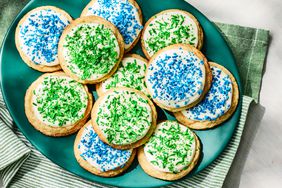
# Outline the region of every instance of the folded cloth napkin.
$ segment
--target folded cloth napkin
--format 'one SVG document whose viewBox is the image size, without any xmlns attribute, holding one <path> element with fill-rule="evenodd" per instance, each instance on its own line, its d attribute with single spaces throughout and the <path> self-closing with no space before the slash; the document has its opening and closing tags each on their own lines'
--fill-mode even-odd
<svg viewBox="0 0 282 188">
<path fill-rule="evenodd" d="M 198 174 L 169 186 L 170 187 L 183 187 L 212 188 L 222 187 L 223 183 L 234 158 L 240 142 L 250 104 L 253 100 L 258 101 L 261 84 L 263 66 L 268 46 L 269 32 L 265 30 L 220 23 L 215 23 L 225 37 L 233 52 L 237 62 L 243 86 L 243 105 L 239 123 L 231 140 L 224 152 L 210 165 L 204 170 Z M 0 94 L 0 179 L 2 179 L 3 186 L 16 187 L 54 187 L 58 188 L 71 187 L 106 187 L 96 183 L 85 180 L 61 168 L 46 158 L 31 145 L 14 124 L 5 106 L 1 93 Z M 6 16 L 4 21 L 4 16 L 0 14 L 0 26 L 7 26 L 6 20 L 10 20 Z M 0 31 L 0 40 L 2 39 L 4 31 Z M 8 10 L 4 15 L 13 15 Z"/>
</svg>

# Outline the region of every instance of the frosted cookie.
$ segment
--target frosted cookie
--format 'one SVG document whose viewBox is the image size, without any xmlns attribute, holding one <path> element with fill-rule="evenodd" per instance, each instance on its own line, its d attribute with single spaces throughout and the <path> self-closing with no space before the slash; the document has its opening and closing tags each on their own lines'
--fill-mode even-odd
<svg viewBox="0 0 282 188">
<path fill-rule="evenodd" d="M 169 9 L 171 10 L 166 10 L 159 13 L 150 18 L 146 23 L 143 30 L 141 38 L 141 43 L 142 49 L 147 58 L 149 59 L 158 51 L 170 45 L 177 44 L 189 44 L 201 50 L 203 43 L 203 33 L 202 29 L 197 20 L 193 15 L 185 11 L 180 10 L 176 9 Z"/>
<path fill-rule="evenodd" d="M 64 29 L 72 20 L 70 15 L 64 11 L 58 8 L 51 6 L 43 6 L 32 10 L 25 15 L 20 21 L 17 26 L 15 34 L 15 40 L 17 49 L 21 57 L 26 64 L 32 68 L 39 71 L 44 72 L 51 72 L 56 71 L 61 69 L 58 59 L 58 47 L 59 39 Z"/>
<path fill-rule="evenodd" d="M 149 93 L 156 104 L 162 108 L 174 112 L 183 110 L 194 106 L 201 101 L 205 94 L 209 89 L 212 77 L 208 63 L 203 54 L 198 50 L 190 45 L 176 44 L 165 48 L 157 52 L 150 60 L 145 76 L 145 80 Z"/>
<path fill-rule="evenodd" d="M 143 29 L 142 22 L 142 13 L 140 8 L 137 3 L 133 0 L 109 0 L 111 1 L 103 0 L 93 0 L 83 9 L 81 16 L 87 16 L 92 15 L 99 16 L 107 20 L 116 26 L 123 37 L 125 44 L 125 51 L 127 52 L 131 50 L 135 46 L 139 39 L 141 34 L 141 30 Z"/>
<path fill-rule="evenodd" d="M 176 180 L 181 178 L 185 176 L 194 168 L 198 161 L 200 154 L 200 143 L 195 133 L 194 133 L 188 128 L 180 124 L 176 121 L 165 121 L 158 124 L 156 129 L 152 136 L 146 144 L 138 149 L 138 159 L 139 163 L 144 171 L 149 175 L 153 177 L 165 180 Z"/>
<path fill-rule="evenodd" d="M 220 124 L 229 118 L 233 114 L 236 109 L 238 102 L 239 97 L 239 93 L 238 86 L 235 79 L 231 73 L 227 69 L 220 65 L 212 62 L 210 62 L 211 69 L 213 77 L 211 87 L 204 99 L 198 104 L 192 108 L 175 113 L 175 117 L 182 123 L 187 126 L 194 129 L 205 129 L 213 127 Z"/>
<path fill-rule="evenodd" d="M 136 149 L 126 150 L 121 150 L 115 149 L 101 141 L 91 125 L 91 121 L 90 121 L 82 128 L 81 128 L 76 137 L 74 147 L 74 151 L 76 159 L 81 166 L 88 171 L 96 175 L 104 177 L 111 177 L 119 175 L 123 172 L 130 166 L 134 159 L 136 153 Z"/>
<path fill-rule="evenodd" d="M 110 89 L 117 87 L 126 87 L 136 89 L 140 91 L 141 91 L 148 96 L 149 96 L 144 79 L 145 78 L 145 74 L 148 62 L 147 60 L 136 54 L 127 54 L 123 59 L 118 69 L 111 77 L 104 81 L 96 85 L 96 90 L 99 96 L 101 95 Z"/>
<path fill-rule="evenodd" d="M 91 115 L 92 119 L 92 123 L 95 131 L 98 135 L 102 141 L 108 144 L 117 149 L 130 149 L 138 147 L 146 142 L 149 138 L 155 129 L 157 116 L 156 110 L 153 104 L 148 97 L 141 92 L 140 91 L 128 88 L 115 88 L 110 90 L 100 97 L 98 99 L 94 105 Z"/>
<path fill-rule="evenodd" d="M 80 84 L 62 72 L 56 72 L 54 73 L 48 73 L 44 74 L 31 84 L 26 93 L 25 98 L 25 112 L 29 122 L 38 130 L 44 134 L 50 136 L 65 136 L 73 133 L 79 130 L 85 123 L 90 114 L 92 106 L 93 100 L 92 96 L 89 92 L 87 86 Z"/>
<path fill-rule="evenodd" d="M 100 17 L 94 16 L 89 16 L 87 17 L 79 18 L 73 21 L 64 31 L 60 39 L 59 46 L 59 60 L 62 68 L 66 74 L 81 83 L 94 84 L 102 81 L 111 76 L 116 70 L 123 56 L 124 50 L 124 43 L 122 37 L 114 25 Z"/>
</svg>

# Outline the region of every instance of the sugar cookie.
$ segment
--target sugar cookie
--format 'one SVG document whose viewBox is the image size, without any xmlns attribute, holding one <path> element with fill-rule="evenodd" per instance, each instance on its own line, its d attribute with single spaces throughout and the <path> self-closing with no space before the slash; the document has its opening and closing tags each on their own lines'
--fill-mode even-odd
<svg viewBox="0 0 282 188">
<path fill-rule="evenodd" d="M 171 45 L 176 44 L 189 44 L 201 50 L 203 43 L 203 33 L 202 29 L 197 20 L 193 15 L 185 11 L 180 10 L 176 9 L 169 9 L 171 10 L 166 10 L 159 13 L 151 17 L 147 22 L 144 27 L 141 38 L 141 43 L 142 49 L 146 57 L 149 59 L 159 50 Z"/>
<path fill-rule="evenodd" d="M 138 147 L 146 142 L 149 138 L 153 132 L 156 126 L 156 121 L 157 115 L 156 110 L 153 104 L 148 97 L 141 92 L 130 88 L 115 88 L 110 90 L 100 97 L 99 97 L 94 106 L 91 115 L 92 119 L 92 123 L 95 131 L 98 135 L 102 141 L 108 144 L 117 149 L 130 149 Z"/>
<path fill-rule="evenodd" d="M 198 104 L 192 108 L 175 113 L 175 117 L 182 123 L 187 126 L 194 129 L 204 129 L 211 128 L 223 122 L 229 118 L 234 112 L 237 106 L 239 97 L 239 93 L 238 86 L 235 79 L 231 73 L 227 69 L 220 65 L 212 62 L 209 62 L 212 72 L 213 77 L 211 87 L 204 99 Z"/>
<path fill-rule="evenodd" d="M 100 17 L 94 16 L 89 16 L 75 19 L 64 31 L 60 39 L 59 46 L 59 59 L 61 66 L 65 73 L 80 83 L 89 84 L 97 83 L 111 76 L 116 70 L 123 56 L 124 50 L 124 43 L 122 37 L 116 28 L 109 22 Z"/>
<path fill-rule="evenodd" d="M 136 153 L 136 149 L 126 150 L 121 150 L 115 149 L 101 141 L 91 125 L 91 121 L 89 121 L 78 133 L 75 140 L 74 149 L 75 156 L 80 165 L 85 169 L 90 172 L 96 175 L 104 177 L 111 177 L 119 175 L 123 172 L 130 166 L 134 159 Z"/>
<path fill-rule="evenodd" d="M 85 123 L 90 114 L 93 101 L 92 94 L 89 93 L 87 86 L 80 84 L 62 72 L 56 72 L 52 73 L 48 73 L 44 74 L 31 84 L 26 93 L 25 98 L 25 113 L 30 123 L 38 130 L 44 134 L 50 136 L 65 136 L 73 133 L 79 130 Z"/>
<path fill-rule="evenodd" d="M 117 87 L 127 87 L 135 89 L 141 91 L 148 96 L 149 96 L 148 92 L 147 91 L 145 82 L 144 77 L 145 79 L 145 74 L 148 63 L 148 61 L 142 57 L 136 54 L 127 54 L 123 59 L 118 69 L 111 77 L 96 85 L 96 90 L 99 96 L 101 95 L 110 89 Z"/>
<path fill-rule="evenodd" d="M 36 70 L 43 72 L 53 72 L 61 69 L 58 59 L 58 45 L 60 37 L 62 33 L 65 28 L 72 20 L 70 15 L 64 11 L 56 7 L 50 6 L 43 6 L 34 9 L 27 13 L 20 21 L 16 29 L 15 36 L 16 47 L 20 54 L 23 60 L 27 65 Z"/>
<path fill-rule="evenodd" d="M 196 105 L 197 103 L 201 101 L 210 86 L 211 80 L 211 72 L 207 60 L 201 52 L 192 46 L 183 44 L 175 44 L 167 47 L 157 52 L 150 60 L 145 76 L 145 80 L 149 93 L 156 104 L 162 108 L 174 112 L 189 108 Z"/>
<path fill-rule="evenodd" d="M 200 144 L 198 139 L 196 135 L 188 128 L 180 124 L 176 121 L 165 121 L 158 124 L 156 129 L 152 136 L 146 144 L 138 149 L 138 159 L 139 163 L 144 171 L 151 176 L 161 179 L 166 180 L 176 180 L 181 178 L 187 175 L 196 165 L 200 155 Z"/>
</svg>

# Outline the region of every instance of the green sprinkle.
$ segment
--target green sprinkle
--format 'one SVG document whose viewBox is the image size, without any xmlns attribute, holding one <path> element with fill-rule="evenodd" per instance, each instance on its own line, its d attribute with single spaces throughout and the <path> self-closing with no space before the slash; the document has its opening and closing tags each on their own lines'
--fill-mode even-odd
<svg viewBox="0 0 282 188">
<path fill-rule="evenodd" d="M 41 87 L 37 87 L 36 92 L 33 92 L 36 98 L 35 102 L 33 104 L 36 108 L 39 113 L 42 117 L 43 122 L 53 125 L 62 126 L 68 123 L 74 123 L 80 119 L 84 117 L 84 113 L 86 109 L 88 97 L 83 87 L 80 83 L 74 82 L 67 77 L 49 76 L 45 77 Z"/>
<path fill-rule="evenodd" d="M 102 81 L 102 85 L 106 90 L 106 91 L 113 88 L 120 87 L 122 86 L 132 88 L 144 92 L 148 97 L 149 95 L 147 91 L 144 78 L 145 78 L 145 72 L 147 67 L 145 62 L 137 62 L 137 60 L 136 59 L 132 59 L 128 60 L 126 57 L 122 62 L 116 73 L 111 77 L 103 82 Z"/>
<path fill-rule="evenodd" d="M 183 15 L 179 14 L 174 14 L 176 15 L 172 15 L 164 20 L 164 18 L 162 18 L 158 20 L 153 24 L 149 24 L 148 31 L 150 35 L 148 39 L 146 41 L 145 39 L 146 46 L 147 44 L 146 48 L 149 53 L 153 54 L 160 50 L 161 49 L 170 45 L 175 44 L 181 43 L 188 44 L 195 46 L 195 42 L 196 38 L 194 30 L 192 24 L 188 25 L 183 25 L 185 18 Z"/>
<path fill-rule="evenodd" d="M 98 106 L 99 117 L 96 121 L 100 129 L 104 132 L 109 143 L 120 145 L 124 145 L 133 143 L 140 139 L 144 137 L 151 125 L 151 109 L 149 103 L 139 101 L 140 96 L 134 92 L 120 91 L 116 91 L 111 93 L 109 98 L 105 97 L 104 99 L 105 101 Z M 107 110 L 103 110 L 106 108 Z"/>
<path fill-rule="evenodd" d="M 177 173 L 178 172 L 190 164 L 195 148 L 195 141 L 194 134 L 187 128 L 182 125 L 182 129 L 177 122 L 170 121 L 166 121 L 158 125 L 157 129 L 153 135 L 145 146 L 145 153 L 151 156 L 150 159 L 151 159 L 150 163 L 161 168 L 173 173 Z M 157 162 L 151 162 L 155 160 Z"/>
<path fill-rule="evenodd" d="M 98 77 L 101 75 L 109 73 L 114 66 L 117 62 L 119 56 L 117 50 L 118 46 L 118 42 L 113 33 L 110 29 L 106 28 L 102 25 L 82 25 L 77 28 L 76 27 L 74 32 L 67 35 L 64 47 L 66 47 L 69 58 L 69 62 L 68 67 L 71 71 L 79 76 L 82 80 L 89 79 L 94 75 Z"/>
</svg>

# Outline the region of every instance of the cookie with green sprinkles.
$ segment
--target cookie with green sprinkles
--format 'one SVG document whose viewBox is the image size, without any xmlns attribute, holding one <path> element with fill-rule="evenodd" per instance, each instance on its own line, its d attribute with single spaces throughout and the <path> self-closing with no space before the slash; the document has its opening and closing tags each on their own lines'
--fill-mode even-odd
<svg viewBox="0 0 282 188">
<path fill-rule="evenodd" d="M 158 124 L 155 131 L 147 143 L 143 146 L 138 149 L 138 159 L 139 163 L 144 171 L 149 175 L 156 178 L 172 181 L 173 180 L 177 180 L 185 176 L 191 172 L 196 165 L 200 156 L 200 143 L 198 137 L 188 128 L 181 124 L 176 121 L 167 121 L 162 122 Z"/>
<path fill-rule="evenodd" d="M 141 37 L 141 46 L 145 56 L 149 59 L 159 50 L 171 45 L 176 44 L 188 44 L 193 46 L 197 48 L 197 49 L 201 49 L 203 44 L 203 32 L 201 27 L 198 21 L 193 15 L 188 12 L 182 10 L 176 9 L 170 9 L 161 12 L 151 17 L 146 23 L 143 30 Z"/>
<path fill-rule="evenodd" d="M 136 153 L 136 149 L 123 150 L 115 149 L 101 141 L 97 134 L 94 130 L 90 120 L 80 129 L 77 135 L 75 140 L 74 147 L 74 152 L 76 159 L 81 167 L 94 174 L 99 176 L 106 177 L 113 177 L 118 175 L 124 172 L 132 163 L 135 157 Z"/>
<path fill-rule="evenodd" d="M 200 103 L 193 107 L 179 112 L 174 113 L 177 120 L 190 128 L 195 129 L 206 129 L 214 127 L 222 123 L 232 116 L 236 109 L 238 103 L 239 97 L 239 91 L 238 86 L 234 77 L 226 68 L 218 64 L 213 62 L 209 62 L 212 72 L 213 77 L 211 87 L 205 97 Z"/>
<path fill-rule="evenodd" d="M 144 144 L 149 139 L 151 135 L 155 130 L 156 124 L 157 115 L 155 107 L 151 100 L 144 94 L 140 91 L 134 89 L 122 87 L 118 87 L 108 91 L 103 95 L 98 98 L 94 105 L 93 109 L 91 113 L 92 123 L 95 131 L 98 135 L 101 140 L 114 148 L 119 149 L 130 149 L 138 147 Z"/>
<path fill-rule="evenodd" d="M 17 49 L 23 61 L 30 67 L 36 70 L 43 72 L 52 72 L 57 71 L 61 69 L 58 58 L 58 45 L 60 37 L 64 29 L 68 25 L 72 22 L 72 17 L 68 13 L 61 9 L 53 6 L 41 6 L 30 11 L 20 20 L 17 26 L 15 34 L 15 41 Z"/>
<path fill-rule="evenodd" d="M 146 85 L 144 80 L 145 76 L 146 69 L 148 64 L 148 61 L 144 58 L 139 55 L 135 54 L 127 54 L 123 59 L 118 69 L 111 77 L 96 85 L 96 90 L 99 96 L 111 89 L 117 87 L 126 87 L 136 89 L 140 91 L 141 91 L 148 96 L 149 96 Z"/>
<path fill-rule="evenodd" d="M 102 18 L 97 16 L 87 16 L 75 20 L 69 25 L 65 29 L 60 39 L 59 46 L 59 60 L 62 68 L 65 73 L 77 81 L 84 84 L 94 84 L 104 80 L 111 76 L 116 71 L 124 53 L 124 42 L 122 36 L 114 25 Z"/>
<path fill-rule="evenodd" d="M 25 107 L 25 112 L 28 120 L 35 129 L 46 135 L 56 137 L 69 135 L 79 130 L 85 123 L 90 115 L 93 102 L 92 94 L 89 92 L 87 86 L 77 82 L 63 72 L 55 72 L 53 73 L 46 73 L 33 82 L 26 92 L 24 105 Z"/>
</svg>

